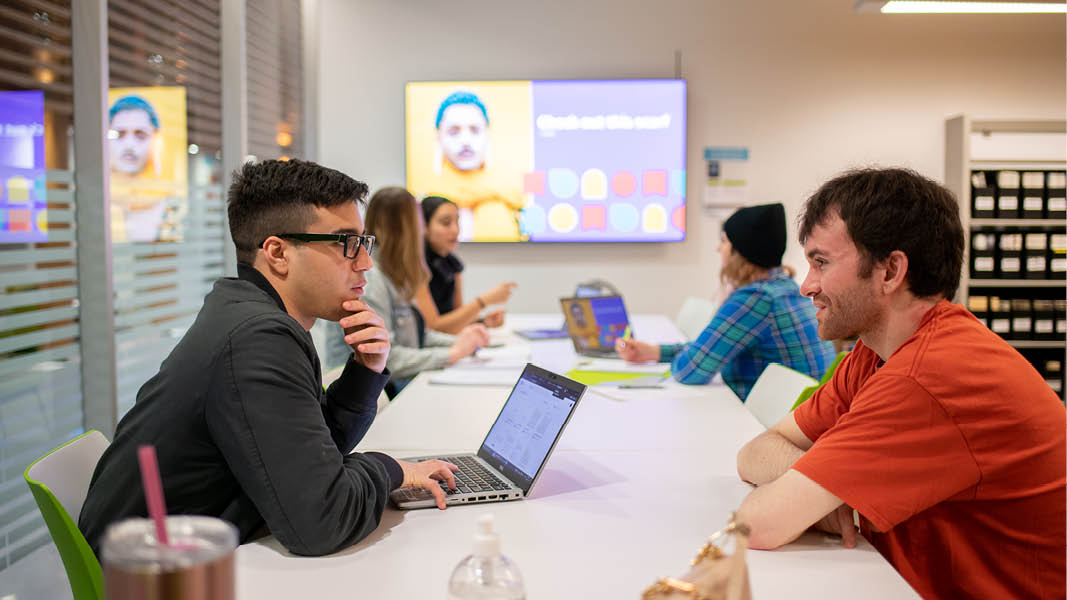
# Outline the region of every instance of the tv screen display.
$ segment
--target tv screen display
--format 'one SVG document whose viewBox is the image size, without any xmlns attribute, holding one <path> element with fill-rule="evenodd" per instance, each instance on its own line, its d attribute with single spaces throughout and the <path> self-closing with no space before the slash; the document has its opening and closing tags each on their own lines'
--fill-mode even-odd
<svg viewBox="0 0 1067 600">
<path fill-rule="evenodd" d="M 488 242 L 664 242 L 685 240 L 685 181 L 686 84 L 684 80 L 658 80 L 575 80 L 410 82 L 406 86 L 406 137 L 407 187 L 416 197 L 443 196 L 459 205 L 460 241 Z"/>
</svg>

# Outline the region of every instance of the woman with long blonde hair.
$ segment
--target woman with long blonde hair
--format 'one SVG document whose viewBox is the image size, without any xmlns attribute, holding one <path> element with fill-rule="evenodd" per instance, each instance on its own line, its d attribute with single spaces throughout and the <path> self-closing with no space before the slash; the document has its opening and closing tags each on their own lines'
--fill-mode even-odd
<svg viewBox="0 0 1067 600">
<path fill-rule="evenodd" d="M 383 319 L 391 337 L 391 348 L 386 365 L 392 376 L 386 390 L 392 398 L 415 375 L 422 370 L 442 368 L 474 353 L 476 349 L 489 344 L 487 329 L 481 324 L 467 325 L 454 336 L 427 328 L 413 302 L 417 291 L 426 285 L 430 276 L 423 253 L 423 219 L 412 194 L 402 187 L 385 187 L 375 192 L 369 201 L 365 219 L 365 232 L 376 237 L 373 255 L 374 267 L 368 273 L 363 299 Z"/>
</svg>

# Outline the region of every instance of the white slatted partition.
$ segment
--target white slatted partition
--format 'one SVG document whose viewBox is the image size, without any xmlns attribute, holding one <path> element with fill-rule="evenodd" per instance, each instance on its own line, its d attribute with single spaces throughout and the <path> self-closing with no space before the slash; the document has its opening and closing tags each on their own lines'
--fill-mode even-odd
<svg viewBox="0 0 1067 600">
<path fill-rule="evenodd" d="M 50 541 L 49 535 L 22 476 L 22 471 L 28 463 L 57 445 L 81 432 L 83 419 L 81 385 L 76 254 L 73 238 L 75 210 L 71 171 L 48 170 L 49 242 L 33 244 L 0 244 L 0 410 L 0 569 Z"/>
<path fill-rule="evenodd" d="M 223 275 L 224 203 L 221 182 L 221 92 L 219 6 L 217 0 L 168 1 L 110 0 L 109 11 L 110 87 L 169 86 L 181 85 L 186 89 L 188 141 L 197 151 L 189 155 L 188 209 L 181 222 L 181 241 L 171 242 L 114 243 L 112 248 L 115 298 L 115 319 L 118 414 L 123 415 L 133 406 L 138 389 L 154 374 L 195 317 L 214 280 Z"/>
<path fill-rule="evenodd" d="M 305 143 L 301 0 L 249 0 L 247 8 L 237 0 L 49 0 L 4 0 L 0 5 L 0 90 L 44 90 L 49 240 L 43 243 L 0 243 L 0 571 L 49 542 L 50 537 L 21 475 L 29 462 L 81 433 L 87 421 L 106 430 L 133 405 L 138 388 L 151 377 L 194 319 L 215 279 L 224 274 L 228 241 L 223 184 L 227 173 L 249 152 L 267 158 L 302 156 Z M 107 227 L 106 118 L 98 100 L 104 88 L 158 86 L 184 86 L 187 100 L 188 185 L 179 241 L 112 243 Z M 248 88 L 227 103 L 227 156 L 223 156 L 223 96 Z M 223 84 L 223 29 L 228 73 L 242 73 Z M 223 27 L 222 1 L 229 27 Z"/>
<path fill-rule="evenodd" d="M 114 246 L 117 372 L 118 376 L 119 414 L 124 414 L 133 404 L 139 387 L 158 370 L 160 364 L 193 321 L 214 281 L 223 274 L 222 250 L 224 234 L 222 217 L 223 203 L 220 185 L 196 187 L 190 190 L 190 208 L 185 225 L 186 234 L 181 242 L 120 245 Z"/>
<path fill-rule="evenodd" d="M 248 111 L 248 153 L 260 159 L 285 157 L 304 158 L 303 85 L 292 85 L 303 80 L 303 56 L 301 6 L 300 0 L 249 0 L 246 4 L 247 83 Z"/>
<path fill-rule="evenodd" d="M 48 542 L 50 538 L 21 473 L 29 462 L 81 431 L 83 420 L 80 365 L 80 338 L 72 160 L 71 131 L 73 109 L 71 8 L 69 0 L 5 0 L 0 7 L 0 90 L 43 90 L 48 242 L 33 243 L 0 243 L 0 570 Z"/>
</svg>

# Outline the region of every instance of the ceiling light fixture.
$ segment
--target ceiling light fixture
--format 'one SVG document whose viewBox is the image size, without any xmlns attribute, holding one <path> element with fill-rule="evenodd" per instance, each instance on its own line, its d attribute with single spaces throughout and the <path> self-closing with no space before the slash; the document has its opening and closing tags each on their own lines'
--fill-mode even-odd
<svg viewBox="0 0 1067 600">
<path fill-rule="evenodd" d="M 1061 1 L 1047 2 L 983 1 L 970 1 L 900 0 L 858 0 L 854 8 L 859 12 L 879 12 L 888 14 L 921 13 L 961 14 L 965 13 L 1024 14 L 1032 14 L 1067 13 L 1067 3 Z"/>
</svg>

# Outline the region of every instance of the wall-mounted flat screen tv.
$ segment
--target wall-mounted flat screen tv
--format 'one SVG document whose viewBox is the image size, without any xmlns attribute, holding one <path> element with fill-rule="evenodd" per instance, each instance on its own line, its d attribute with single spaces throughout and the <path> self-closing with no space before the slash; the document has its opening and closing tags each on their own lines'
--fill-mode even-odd
<svg viewBox="0 0 1067 600">
<path fill-rule="evenodd" d="M 459 205 L 460 240 L 482 242 L 668 242 L 685 240 L 686 162 L 686 85 L 684 80 L 574 80 L 409 82 L 406 87 L 406 147 L 407 187 L 416 197 L 443 196 Z"/>
</svg>

